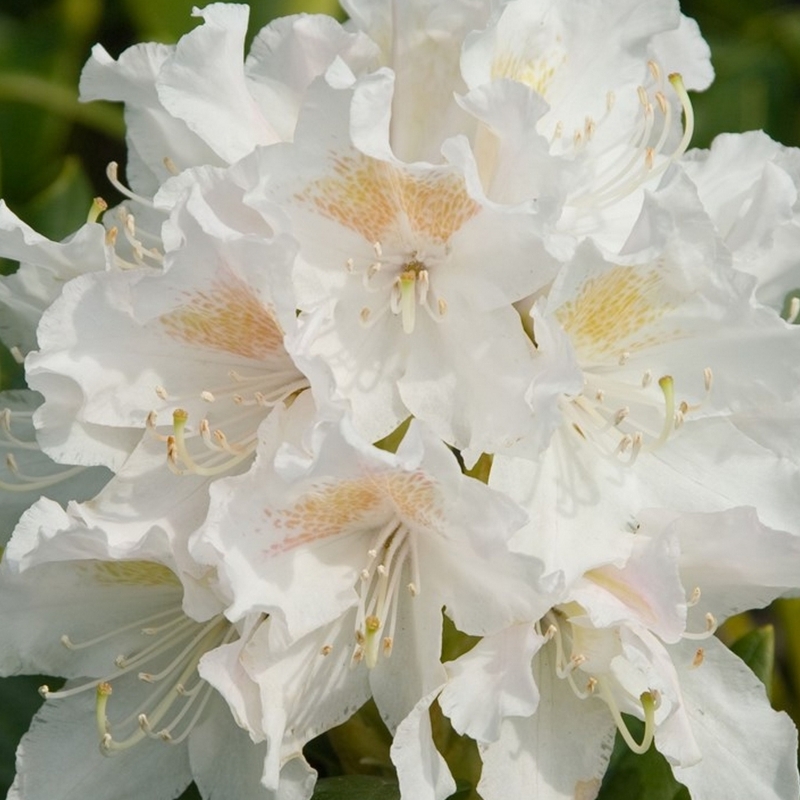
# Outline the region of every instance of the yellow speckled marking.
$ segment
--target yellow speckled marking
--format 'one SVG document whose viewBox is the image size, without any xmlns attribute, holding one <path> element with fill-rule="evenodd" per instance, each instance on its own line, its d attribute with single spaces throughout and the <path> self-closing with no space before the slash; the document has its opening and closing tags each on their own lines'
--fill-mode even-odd
<svg viewBox="0 0 800 800">
<path fill-rule="evenodd" d="M 189 293 L 187 302 L 177 309 L 161 317 L 161 322 L 170 336 L 180 341 L 257 360 L 263 360 L 283 350 L 283 332 L 270 310 L 265 307 L 252 288 L 232 274 L 227 274 L 212 285 L 211 290 Z"/>
<path fill-rule="evenodd" d="M 147 561 L 132 561 L 98 561 L 92 562 L 89 568 L 95 581 L 100 584 L 109 585 L 147 586 L 171 586 L 180 587 L 180 581 L 170 569 L 158 563 Z"/>
<path fill-rule="evenodd" d="M 563 304 L 555 313 L 559 321 L 570 336 L 576 349 L 604 353 L 618 353 L 622 346 L 633 349 L 648 342 L 648 338 L 644 337 L 635 342 L 629 341 L 641 330 L 659 319 L 673 307 L 663 298 L 663 283 L 657 272 L 633 267 L 616 266 L 604 274 L 589 280 L 582 286 L 576 298 Z"/>
<path fill-rule="evenodd" d="M 503 78 L 513 80 L 525 84 L 543 96 L 546 97 L 553 78 L 557 69 L 564 61 L 564 56 L 555 53 L 550 57 L 528 58 L 521 54 L 506 52 L 496 56 L 491 65 L 491 76 L 493 80 Z"/>
<path fill-rule="evenodd" d="M 359 233 L 370 243 L 399 240 L 406 226 L 414 233 L 419 234 L 436 243 L 444 243 L 481 209 L 467 193 L 463 178 L 449 171 L 431 170 L 421 175 L 414 175 L 391 164 L 360 155 L 334 157 L 333 175 L 317 180 L 296 196 L 299 201 L 312 204 L 321 214 Z"/>
</svg>

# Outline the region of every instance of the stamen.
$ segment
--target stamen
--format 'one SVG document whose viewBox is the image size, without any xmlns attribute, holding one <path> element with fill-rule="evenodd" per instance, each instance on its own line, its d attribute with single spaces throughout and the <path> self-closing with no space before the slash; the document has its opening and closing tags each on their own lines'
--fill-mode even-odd
<svg viewBox="0 0 800 800">
<path fill-rule="evenodd" d="M 601 695 L 610 709 L 615 722 L 620 733 L 631 751 L 640 755 L 645 753 L 651 746 L 655 731 L 655 711 L 657 707 L 657 694 L 653 689 L 643 693 L 639 698 L 642 705 L 645 725 L 645 731 L 641 742 L 636 742 L 622 717 L 618 706 L 604 679 L 599 679 L 596 684 L 600 689 Z"/>
<path fill-rule="evenodd" d="M 690 668 L 695 669 L 701 666 L 704 660 L 704 648 L 698 648 L 695 654 Z"/>
<path fill-rule="evenodd" d="M 120 193 L 132 200 L 140 203 L 149 208 L 155 208 L 154 203 L 149 199 L 135 193 L 121 183 L 118 177 L 118 163 L 111 161 L 106 168 L 106 174 L 109 181 Z"/>
<path fill-rule="evenodd" d="M 682 638 L 689 640 L 704 640 L 709 638 L 714 635 L 718 627 L 718 623 L 714 615 L 710 613 L 705 614 L 706 630 L 703 632 L 690 632 L 686 631 L 682 634 Z"/>
</svg>

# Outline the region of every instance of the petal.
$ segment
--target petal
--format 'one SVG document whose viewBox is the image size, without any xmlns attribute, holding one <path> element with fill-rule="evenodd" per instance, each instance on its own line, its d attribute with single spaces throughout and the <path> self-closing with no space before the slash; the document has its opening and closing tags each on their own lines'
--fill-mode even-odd
<svg viewBox="0 0 800 800">
<path fill-rule="evenodd" d="M 248 89 L 243 61 L 245 36 L 249 11 L 248 6 L 217 3 L 193 13 L 203 18 L 204 24 L 180 39 L 172 55 L 160 70 L 157 80 L 158 95 L 165 108 L 176 117 L 181 119 L 227 163 L 232 163 L 251 152 L 258 144 L 269 144 L 279 140 L 275 132 L 263 115 Z"/>
<path fill-rule="evenodd" d="M 483 768 L 478 790 L 485 800 L 506 800 L 511 797 L 534 797 L 538 800 L 571 800 L 595 797 L 611 754 L 616 728 L 607 706 L 597 698 L 577 699 L 565 680 L 557 679 L 547 647 L 539 653 L 534 662 L 534 674 L 541 696 L 537 711 L 530 717 L 512 717 L 503 721 L 499 740 L 482 748 Z"/>
<path fill-rule="evenodd" d="M 441 687 L 437 687 L 434 691 L 422 697 L 396 731 L 390 753 L 396 767 L 402 796 L 415 798 L 415 800 L 443 800 L 451 795 L 456 789 L 456 785 L 445 761 L 436 749 L 433 741 L 429 709 Z"/>
<path fill-rule="evenodd" d="M 192 780 L 186 746 L 172 746 L 160 741 L 145 740 L 115 759 L 104 755 L 99 750 L 95 708 L 95 693 L 90 691 L 62 700 L 48 701 L 35 717 L 30 730 L 23 738 L 17 750 L 17 776 L 8 796 L 12 800 L 51 800 L 57 796 L 61 800 L 140 800 L 144 797 L 153 800 L 173 800 Z M 143 684 L 135 675 L 128 675 L 115 684 L 115 709 L 124 715 L 138 709 L 131 699 L 140 699 L 136 690 Z"/>
<path fill-rule="evenodd" d="M 536 632 L 532 624 L 513 626 L 497 634 L 483 638 L 469 651 L 454 661 L 445 664 L 449 679 L 439 698 L 439 704 L 457 732 L 468 735 L 481 745 L 499 739 L 502 720 L 508 717 L 527 717 L 534 713 L 539 702 L 539 691 L 534 681 L 531 667 L 533 658 L 546 640 Z"/>
<path fill-rule="evenodd" d="M 687 767 L 672 766 L 676 779 L 687 786 L 694 800 L 714 800 L 721 797 L 749 797 L 767 800 L 792 800 L 800 794 L 797 767 L 797 730 L 787 715 L 770 708 L 763 685 L 743 663 L 714 638 L 708 640 L 702 665 L 695 669 L 683 669 L 681 683 L 688 715 L 703 757 L 697 764 Z M 691 664 L 694 648 L 686 642 L 678 651 L 685 665 Z"/>
<path fill-rule="evenodd" d="M 301 756 L 287 763 L 281 771 L 280 783 L 277 791 L 268 790 L 261 783 L 264 762 L 266 755 L 266 744 L 253 744 L 245 731 L 235 725 L 221 698 L 213 697 L 205 718 L 193 729 L 189 742 L 189 755 L 193 777 L 204 800 L 228 800 L 233 794 L 239 800 L 307 800 L 311 797 L 317 773 L 310 768 Z"/>
</svg>

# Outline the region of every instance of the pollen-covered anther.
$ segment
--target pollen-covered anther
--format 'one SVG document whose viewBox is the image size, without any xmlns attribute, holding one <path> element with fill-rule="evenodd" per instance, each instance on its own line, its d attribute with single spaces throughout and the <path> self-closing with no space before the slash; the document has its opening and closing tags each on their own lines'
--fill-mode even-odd
<svg viewBox="0 0 800 800">
<path fill-rule="evenodd" d="M 333 649 L 331 645 L 326 644 L 321 648 L 320 653 L 323 656 L 327 656 L 331 653 Z"/>
<path fill-rule="evenodd" d="M 701 591 L 700 587 L 695 587 L 692 591 L 690 596 L 687 601 L 687 607 L 694 607 L 698 603 L 701 598 Z"/>
<path fill-rule="evenodd" d="M 694 632 L 684 631 L 682 638 L 689 640 L 704 640 L 709 638 L 715 634 L 718 626 L 718 622 L 716 618 L 712 613 L 709 612 L 705 614 L 705 624 L 706 630 L 701 632 Z"/>
<path fill-rule="evenodd" d="M 690 668 L 695 669 L 701 666 L 704 660 L 704 648 L 698 648 L 695 653 Z"/>
<path fill-rule="evenodd" d="M 618 426 L 628 417 L 630 413 L 630 409 L 627 407 L 621 407 L 616 413 L 614 419 L 614 425 Z"/>
<path fill-rule="evenodd" d="M 208 403 L 214 403 L 216 399 L 213 393 L 209 391 L 205 390 L 199 394 L 202 400 Z"/>
<path fill-rule="evenodd" d="M 800 314 L 800 297 L 794 295 L 789 302 L 789 307 L 786 319 L 787 323 L 792 324 L 796 323 Z"/>
<path fill-rule="evenodd" d="M 101 197 L 94 197 L 87 218 L 87 223 L 96 223 L 102 213 L 108 209 L 108 203 Z"/>
<path fill-rule="evenodd" d="M 167 400 L 169 396 L 165 388 L 161 385 L 157 385 L 154 390 L 156 395 L 162 400 Z"/>
<path fill-rule="evenodd" d="M 387 636 L 382 639 L 382 648 L 384 656 L 387 657 L 391 656 L 393 645 L 393 638 Z"/>
<path fill-rule="evenodd" d="M 593 694 L 598 684 L 598 680 L 594 677 L 590 676 L 587 682 L 586 687 L 586 692 L 589 694 Z"/>
</svg>

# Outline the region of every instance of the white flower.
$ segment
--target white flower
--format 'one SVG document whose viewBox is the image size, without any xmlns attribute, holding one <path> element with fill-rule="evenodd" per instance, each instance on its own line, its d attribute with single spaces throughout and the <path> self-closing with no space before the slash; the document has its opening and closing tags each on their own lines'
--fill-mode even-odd
<svg viewBox="0 0 800 800">
<path fill-rule="evenodd" d="M 558 229 L 575 236 L 591 235 L 610 248 L 624 243 L 642 200 L 642 186 L 654 187 L 669 165 L 685 152 L 693 131 L 693 114 L 685 89 L 704 89 L 713 78 L 708 49 L 694 22 L 680 15 L 678 2 L 619 0 L 613 2 L 561 3 L 546 0 L 507 2 L 491 25 L 467 38 L 462 55 L 462 71 L 470 91 L 461 103 L 484 122 L 474 141 L 482 175 L 491 175 L 494 169 L 501 169 L 505 184 L 517 185 L 521 178 L 503 163 L 521 149 L 521 140 L 534 129 L 549 143 L 550 159 L 560 161 L 557 179 L 566 197 Z M 510 126 L 508 120 L 520 115 L 525 103 L 521 86 L 547 102 L 538 119 Z M 686 117 L 681 131 L 681 111 Z"/>
<path fill-rule="evenodd" d="M 294 245 L 280 230 L 240 205 L 241 190 L 222 174 L 208 168 L 176 180 L 165 189 L 174 214 L 163 230 L 167 249 L 163 270 L 141 267 L 84 276 L 67 284 L 62 295 L 46 312 L 39 327 L 39 351 L 27 357 L 27 381 L 46 397 L 39 415 L 39 440 L 49 454 L 77 463 L 104 463 L 117 470 L 145 433 L 162 436 L 164 457 L 178 470 L 213 476 L 248 461 L 254 449 L 256 427 L 274 405 L 308 385 L 284 347 L 284 331 L 295 325 L 288 271 Z"/>
<path fill-rule="evenodd" d="M 402 163 L 389 153 L 385 131 L 373 118 L 388 119 L 392 88 L 391 75 L 381 73 L 350 88 L 334 89 L 319 81 L 311 90 L 292 145 L 264 148 L 235 168 L 241 179 L 255 184 L 245 200 L 260 208 L 276 202 L 291 216 L 293 234 L 301 245 L 294 273 L 303 332 L 299 352 L 326 362 L 335 377 L 334 397 L 349 402 L 357 430 L 371 442 L 386 435 L 411 414 L 427 423 L 448 443 L 479 452 L 514 442 L 529 426 L 522 395 L 533 374 L 533 352 L 512 303 L 552 280 L 556 262 L 544 252 L 540 235 L 543 224 L 533 203 L 502 207 L 484 197 L 467 144 L 455 138 L 447 143 L 448 164 Z M 352 138 L 372 139 L 372 154 L 351 144 Z M 369 108 L 369 119 L 360 119 L 361 108 Z"/>
<path fill-rule="evenodd" d="M 176 796 L 194 778 L 204 798 L 229 793 L 266 800 L 297 796 L 310 797 L 314 776 L 300 759 L 285 768 L 281 791 L 271 792 L 260 785 L 265 748 L 254 744 L 234 722 L 224 702 L 198 674 L 198 662 L 205 653 L 238 637 L 240 631 L 220 614 L 220 607 L 206 618 L 193 619 L 182 610 L 182 591 L 168 546 L 157 533 L 121 544 L 111 542 L 100 529 L 88 527 L 53 503 L 42 500 L 23 516 L 0 566 L 0 594 L 5 612 L 0 622 L 5 645 L 0 663 L 1 673 L 37 672 L 68 677 L 67 685 L 56 691 L 41 687 L 46 701 L 17 749 L 17 777 L 8 797 L 28 800 L 139 797 L 168 798 Z"/>
<path fill-rule="evenodd" d="M 452 680 L 439 699 L 459 730 L 467 730 L 486 744 L 482 749 L 484 765 L 479 791 L 488 800 L 516 795 L 534 787 L 547 800 L 595 795 L 610 754 L 611 736 L 616 726 L 635 750 L 645 750 L 653 739 L 672 765 L 676 779 L 688 787 L 694 800 L 740 795 L 788 800 L 797 796 L 796 731 L 787 716 L 772 710 L 758 679 L 712 635 L 716 623 L 745 608 L 763 606 L 795 584 L 800 542 L 795 535 L 764 528 L 750 508 L 715 514 L 678 515 L 652 511 L 646 515 L 633 554 L 623 568 L 607 567 L 592 571 L 577 583 L 568 600 L 547 613 L 534 634 L 521 627 L 485 641 L 450 666 Z M 517 705 L 499 729 L 486 727 L 484 704 L 475 712 L 474 692 L 492 692 L 486 703 L 520 688 L 538 708 L 534 714 Z M 645 721 L 644 741 L 634 741 L 619 712 L 632 714 Z M 490 658 L 505 666 L 508 680 L 487 682 L 481 664 Z M 531 662 L 541 698 L 520 681 L 518 670 Z"/>
<path fill-rule="evenodd" d="M 787 292 L 800 287 L 797 253 L 800 245 L 800 199 L 797 194 L 800 183 L 800 155 L 797 150 L 783 147 L 759 131 L 739 135 L 731 134 L 717 136 L 708 151 L 690 151 L 682 164 L 684 170 L 696 185 L 700 199 L 733 257 L 733 267 L 756 277 L 756 298 L 781 312 Z M 796 316 L 797 309 L 786 308 L 787 312 Z"/>
<path fill-rule="evenodd" d="M 298 108 L 307 85 L 339 57 L 356 70 L 366 69 L 376 58 L 376 47 L 363 35 L 347 33 L 332 18 L 320 15 L 302 15 L 280 18 L 263 29 L 253 41 L 248 59 L 242 61 L 249 9 L 246 5 L 215 3 L 193 12 L 205 23 L 181 38 L 177 45 L 141 44 L 128 49 L 115 62 L 100 45 L 96 45 L 81 77 L 81 100 L 108 100 L 125 102 L 128 148 L 127 179 L 137 192 L 151 197 L 173 171 L 204 164 L 222 166 L 236 161 L 258 145 L 291 139 Z"/>
<path fill-rule="evenodd" d="M 744 504 L 754 504 L 765 523 L 782 530 L 796 530 L 796 494 L 800 479 L 797 462 L 773 447 L 775 416 L 797 397 L 799 334 L 768 310 L 751 304 L 751 287 L 730 266 L 730 256 L 718 240 L 689 183 L 682 178 L 648 199 L 630 239 L 632 253 L 609 260 L 588 242 L 581 245 L 533 311 L 534 335 L 558 354 L 566 334 L 582 377 L 582 386 L 561 397 L 561 423 L 544 451 L 537 437 L 519 457 L 495 456 L 490 481 L 530 510 L 532 522 L 512 543 L 544 560 L 549 571 L 564 571 L 567 582 L 596 565 L 624 560 L 642 507 L 666 507 L 688 511 L 722 510 Z M 745 431 L 738 418 L 745 413 L 754 423 Z M 546 407 L 541 415 L 552 418 L 552 408 Z"/>
<path fill-rule="evenodd" d="M 273 769 L 278 769 L 278 744 L 284 740 L 284 756 L 297 751 L 308 738 L 348 718 L 371 694 L 392 731 L 420 699 L 443 682 L 440 658 L 443 607 L 459 629 L 475 635 L 488 634 L 549 606 L 549 599 L 537 589 L 538 562 L 508 553 L 505 542 L 522 521 L 518 507 L 479 482 L 461 474 L 452 452 L 413 421 L 395 456 L 364 443 L 347 426 L 325 425 L 314 430 L 311 454 L 281 443 L 275 417 L 263 428 L 258 458 L 248 474 L 214 482 L 211 509 L 192 549 L 198 560 L 212 563 L 233 602 L 225 613 L 233 621 L 258 611 L 270 616 L 244 647 L 214 668 L 230 671 L 232 663 L 247 671 L 260 696 L 260 706 L 237 699 L 241 687 L 226 695 L 234 707 L 244 707 L 254 736 L 267 738 L 274 746 Z"/>
</svg>

